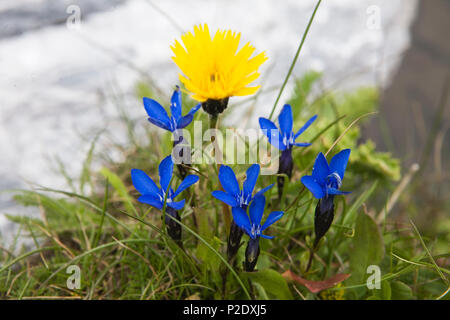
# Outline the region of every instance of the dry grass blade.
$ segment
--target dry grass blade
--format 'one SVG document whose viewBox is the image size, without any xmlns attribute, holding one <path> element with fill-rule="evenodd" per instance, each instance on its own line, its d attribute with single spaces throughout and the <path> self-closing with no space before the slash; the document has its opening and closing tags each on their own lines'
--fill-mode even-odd
<svg viewBox="0 0 450 320">
<path fill-rule="evenodd" d="M 353 121 L 343 132 L 336 140 L 328 150 L 325 154 L 325 158 L 328 154 L 337 144 L 345 135 L 350 129 L 350 128 L 360 120 L 365 117 L 371 115 L 377 114 L 379 112 L 371 112 L 362 115 Z"/>
</svg>

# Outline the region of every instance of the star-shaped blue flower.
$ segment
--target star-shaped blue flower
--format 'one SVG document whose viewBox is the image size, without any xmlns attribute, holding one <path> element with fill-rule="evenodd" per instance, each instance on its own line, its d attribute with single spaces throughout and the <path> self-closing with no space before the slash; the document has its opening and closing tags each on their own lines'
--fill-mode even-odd
<svg viewBox="0 0 450 320">
<path fill-rule="evenodd" d="M 293 128 L 293 116 L 291 107 L 289 104 L 285 104 L 278 118 L 279 126 L 279 131 L 275 124 L 271 120 L 261 117 L 259 119 L 259 123 L 262 130 L 267 137 L 270 143 L 277 148 L 282 151 L 293 148 L 291 146 L 305 147 L 311 145 L 310 143 L 297 143 L 295 142 L 298 137 L 317 119 L 317 115 L 312 116 L 294 135 Z"/>
<path fill-rule="evenodd" d="M 143 102 L 145 109 L 149 117 L 148 121 L 163 129 L 173 132 L 179 129 L 183 129 L 192 122 L 194 115 L 201 106 L 201 104 L 197 105 L 189 111 L 187 115 L 182 116 L 182 109 L 181 92 L 179 87 L 177 86 L 172 96 L 171 101 L 170 110 L 171 108 L 171 117 L 169 117 L 165 109 L 156 101 L 152 99 L 144 97 Z"/>
<path fill-rule="evenodd" d="M 254 164 L 248 168 L 246 172 L 246 179 L 243 184 L 243 189 L 241 190 L 235 174 L 229 166 L 222 165 L 219 170 L 219 179 L 224 191 L 217 190 L 212 192 L 212 195 L 216 198 L 233 207 L 240 207 L 245 208 L 251 202 L 253 193 L 260 170 L 259 164 Z M 255 195 L 262 195 L 274 185 L 272 184 L 257 192 Z"/>
<path fill-rule="evenodd" d="M 137 201 L 148 204 L 160 210 L 162 210 L 166 193 L 169 187 L 169 184 L 172 178 L 173 170 L 173 161 L 171 155 L 170 155 L 161 161 L 159 168 L 159 172 L 161 189 L 155 183 L 144 171 L 137 169 L 132 169 L 131 174 L 132 182 L 135 187 L 141 194 Z M 200 179 L 197 175 L 188 175 L 181 183 L 175 192 L 170 188 L 168 193 L 166 202 L 167 206 L 176 210 L 179 210 L 183 208 L 185 203 L 184 199 L 180 201 L 174 201 L 175 198 L 183 191 L 195 183 Z"/>
<path fill-rule="evenodd" d="M 344 149 L 334 156 L 331 160 L 329 166 L 325 156 L 321 153 L 319 153 L 314 164 L 311 176 L 303 176 L 301 179 L 302 183 L 311 191 L 315 198 L 320 199 L 329 195 L 336 195 L 347 194 L 351 192 L 338 191 L 342 184 L 342 182 L 351 150 L 349 149 Z"/>
<path fill-rule="evenodd" d="M 270 239 L 274 236 L 268 236 L 261 233 L 279 219 L 283 216 L 284 212 L 280 211 L 271 212 L 262 226 L 261 222 L 265 207 L 265 197 L 262 195 L 255 195 L 252 202 L 250 204 L 249 209 L 250 219 L 245 210 L 239 207 L 233 207 L 232 212 L 235 223 L 247 233 L 252 239 L 256 239 L 259 237 Z"/>
</svg>

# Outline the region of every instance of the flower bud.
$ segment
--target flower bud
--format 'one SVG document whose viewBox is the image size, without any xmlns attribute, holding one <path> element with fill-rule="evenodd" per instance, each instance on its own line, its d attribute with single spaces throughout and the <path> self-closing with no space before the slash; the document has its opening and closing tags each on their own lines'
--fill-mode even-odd
<svg viewBox="0 0 450 320">
<path fill-rule="evenodd" d="M 243 230 L 235 223 L 234 218 L 233 220 L 230 229 L 230 233 L 228 239 L 227 247 L 227 251 L 228 261 L 231 261 L 236 255 L 238 251 L 243 234 Z"/>
<path fill-rule="evenodd" d="M 320 240 L 326 233 L 329 229 L 331 225 L 334 218 L 334 195 L 328 195 L 321 199 L 320 199 L 316 207 L 314 223 L 315 235 L 314 247 L 316 247 Z"/>
<path fill-rule="evenodd" d="M 260 253 L 259 242 L 259 237 L 255 237 L 257 238 L 250 238 L 245 252 L 245 256 L 244 269 L 245 271 L 249 272 L 253 271 L 255 267 Z"/>
<path fill-rule="evenodd" d="M 287 148 L 286 149 L 282 151 L 280 158 L 278 173 L 279 174 L 286 174 L 291 179 L 293 167 L 292 150 L 293 149 Z M 281 199 L 282 194 L 284 186 L 284 182 L 285 178 L 286 177 L 280 176 L 277 177 L 278 193 L 278 198 Z"/>
<path fill-rule="evenodd" d="M 181 241 L 181 237 L 182 231 L 181 225 L 177 223 L 174 219 L 170 218 L 169 215 L 179 221 L 181 221 L 178 211 L 172 208 L 167 206 L 166 209 L 166 214 L 165 221 L 168 233 L 171 238 L 178 243 L 182 242 Z"/>
</svg>

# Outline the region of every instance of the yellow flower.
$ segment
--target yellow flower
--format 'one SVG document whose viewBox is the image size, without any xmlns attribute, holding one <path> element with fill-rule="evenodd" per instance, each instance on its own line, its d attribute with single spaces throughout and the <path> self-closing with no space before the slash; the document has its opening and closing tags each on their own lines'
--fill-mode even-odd
<svg viewBox="0 0 450 320">
<path fill-rule="evenodd" d="M 240 33 L 233 32 L 230 30 L 224 31 L 218 30 L 212 39 L 211 38 L 207 24 L 203 26 L 194 26 L 194 33 L 189 32 L 181 36 L 184 47 L 177 40 L 171 48 L 174 54 L 172 58 L 181 70 L 184 75 L 179 75 L 180 80 L 193 95 L 192 97 L 200 102 L 204 102 L 208 100 L 221 100 L 233 96 L 243 96 L 253 94 L 258 90 L 260 86 L 255 86 L 249 87 L 247 86 L 259 77 L 258 69 L 263 62 L 267 60 L 264 52 L 250 58 L 255 50 L 249 43 L 245 44 L 238 52 L 240 37 Z"/>
</svg>

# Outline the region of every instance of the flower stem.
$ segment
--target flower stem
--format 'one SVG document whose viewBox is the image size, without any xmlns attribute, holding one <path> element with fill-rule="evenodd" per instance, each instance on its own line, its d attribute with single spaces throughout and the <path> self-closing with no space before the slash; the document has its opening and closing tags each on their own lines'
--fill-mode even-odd
<svg viewBox="0 0 450 320">
<path fill-rule="evenodd" d="M 231 224 L 227 245 L 227 253 L 228 261 L 232 264 L 240 246 L 240 244 L 243 234 L 243 230 L 238 226 L 237 225 L 234 220 L 231 223 Z"/>
<path fill-rule="evenodd" d="M 315 248 L 311 248 L 310 250 L 310 254 L 307 266 L 305 270 L 305 272 L 306 274 L 309 270 L 312 264 L 313 256 L 314 258 Z"/>
<path fill-rule="evenodd" d="M 312 15 L 304 32 L 300 43 L 295 55 L 288 72 L 281 87 L 278 95 L 271 112 L 269 118 L 270 119 L 272 119 L 272 117 L 276 108 L 278 102 L 283 92 L 289 78 L 292 72 L 300 53 L 307 35 L 318 8 L 321 2 L 321 0 L 319 0 L 316 5 Z"/>
<path fill-rule="evenodd" d="M 182 248 L 182 244 L 181 240 L 182 230 L 181 225 L 176 222 L 176 220 L 180 221 L 181 219 L 179 213 L 174 209 L 170 207 L 167 207 L 166 210 L 165 225 L 166 223 L 167 232 L 172 239 Z M 173 219 L 167 216 L 169 215 L 175 219 Z"/>
<path fill-rule="evenodd" d="M 260 252 L 259 241 L 259 237 L 255 237 L 257 238 L 250 238 L 246 249 L 245 254 L 244 271 L 248 272 L 252 272 L 254 269 L 256 265 Z"/>
<path fill-rule="evenodd" d="M 220 165 L 220 160 L 222 157 L 221 151 L 216 141 L 216 139 L 215 135 L 211 135 L 211 143 L 214 147 L 213 152 L 213 158 L 216 160 L 217 170 L 219 173 Z M 229 232 L 231 224 L 231 214 L 228 207 L 225 203 L 222 203 L 222 208 L 226 230 L 227 234 Z M 217 129 L 218 121 L 218 114 L 210 114 L 210 129 Z M 219 190 L 223 190 L 222 186 L 219 183 Z"/>
</svg>

